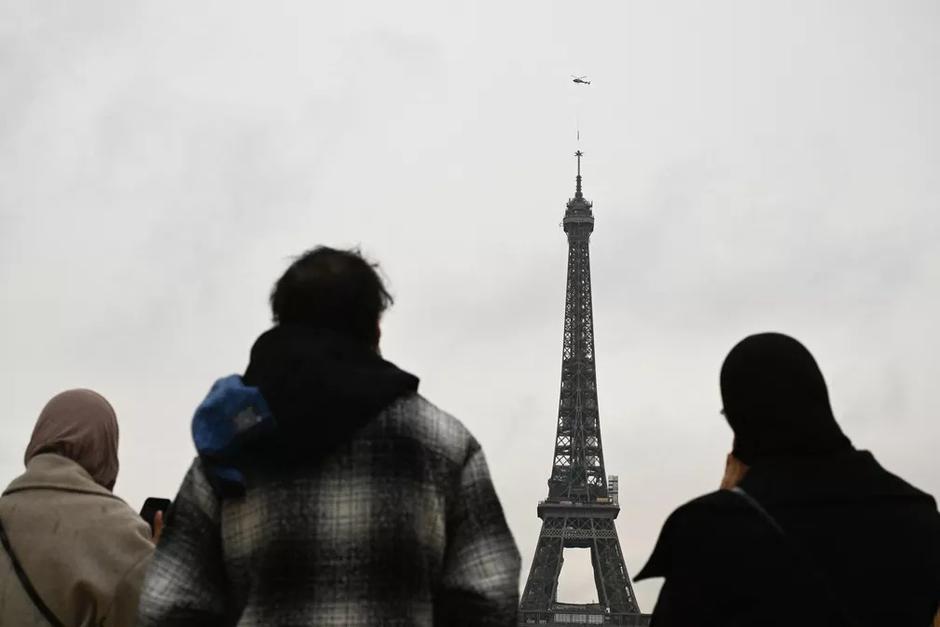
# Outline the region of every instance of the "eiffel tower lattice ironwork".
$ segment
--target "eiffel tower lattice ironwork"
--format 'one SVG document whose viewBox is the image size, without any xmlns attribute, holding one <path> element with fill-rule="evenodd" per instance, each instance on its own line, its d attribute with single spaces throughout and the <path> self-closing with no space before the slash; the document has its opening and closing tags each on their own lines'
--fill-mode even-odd
<svg viewBox="0 0 940 627">
<path fill-rule="evenodd" d="M 533 561 L 520 603 L 519 624 L 582 624 L 647 625 L 648 617 L 640 614 L 623 557 L 614 522 L 620 507 L 610 498 L 605 471 L 597 399 L 589 244 L 594 227 L 592 204 L 583 197 L 581 185 L 581 152 L 577 151 L 578 167 L 575 197 L 569 200 L 563 222 L 569 245 L 560 398 L 552 472 L 548 484 L 548 498 L 538 504 L 538 515 L 543 521 Z M 590 604 L 560 603 L 557 598 L 558 579 L 563 564 L 565 548 L 585 548 L 590 550 L 598 602 Z"/>
</svg>

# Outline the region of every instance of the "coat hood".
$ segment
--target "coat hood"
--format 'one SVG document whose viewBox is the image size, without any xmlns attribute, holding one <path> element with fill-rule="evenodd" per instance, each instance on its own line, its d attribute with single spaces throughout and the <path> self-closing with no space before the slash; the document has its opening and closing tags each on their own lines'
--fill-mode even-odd
<svg viewBox="0 0 940 627">
<path fill-rule="evenodd" d="M 419 379 L 382 358 L 376 350 L 366 344 L 326 330 L 290 325 L 279 325 L 262 334 L 251 349 L 250 362 L 243 377 L 244 384 L 258 388 L 268 403 L 278 425 L 278 432 L 290 438 L 290 443 L 300 440 L 301 447 L 307 451 L 329 449 L 337 443 L 345 440 L 399 397 L 417 390 Z"/>
<path fill-rule="evenodd" d="M 317 462 L 334 449 L 345 442 L 398 398 L 416 392 L 420 380 L 385 360 L 367 345 L 329 331 L 290 325 L 279 325 L 262 334 L 251 349 L 250 362 L 243 377 L 232 375 L 216 382 L 194 416 L 193 433 L 197 451 L 208 462 L 210 477 L 223 494 L 240 494 L 244 489 L 243 468 L 252 464 L 279 465 Z"/>
</svg>

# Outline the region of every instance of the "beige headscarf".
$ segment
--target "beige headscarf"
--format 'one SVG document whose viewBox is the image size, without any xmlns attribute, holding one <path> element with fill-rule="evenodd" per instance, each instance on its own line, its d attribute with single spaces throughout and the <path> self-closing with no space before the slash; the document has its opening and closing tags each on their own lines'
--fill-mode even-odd
<svg viewBox="0 0 940 627">
<path fill-rule="evenodd" d="M 43 409 L 38 419 L 24 457 L 24 463 L 28 464 L 33 457 L 42 453 L 55 453 L 73 460 L 85 469 L 96 482 L 109 490 L 113 489 L 119 469 L 118 456 L 118 426 L 115 412 L 109 402 L 99 394 L 89 389 L 76 389 L 63 392 L 53 397 Z"/>
</svg>

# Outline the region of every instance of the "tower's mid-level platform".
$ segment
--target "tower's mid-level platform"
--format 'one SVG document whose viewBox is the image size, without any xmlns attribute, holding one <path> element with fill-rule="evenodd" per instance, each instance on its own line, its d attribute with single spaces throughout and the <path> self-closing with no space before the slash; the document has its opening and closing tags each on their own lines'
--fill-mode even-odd
<svg viewBox="0 0 940 627">
<path fill-rule="evenodd" d="M 608 503 L 580 503 L 575 501 L 557 500 L 545 500 L 539 502 L 537 509 L 538 515 L 543 521 L 546 517 L 557 518 L 583 518 L 616 519 L 620 511 L 619 505 Z"/>
</svg>

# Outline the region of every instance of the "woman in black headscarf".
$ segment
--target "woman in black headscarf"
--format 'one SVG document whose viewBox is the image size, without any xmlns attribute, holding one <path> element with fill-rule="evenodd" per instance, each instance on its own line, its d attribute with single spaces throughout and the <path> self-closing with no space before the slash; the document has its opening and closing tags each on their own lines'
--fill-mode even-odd
<svg viewBox="0 0 940 627">
<path fill-rule="evenodd" d="M 725 415 L 735 435 L 721 490 L 691 501 L 674 512 L 666 522 L 652 556 L 637 578 L 666 577 L 653 617 L 653 627 L 791 625 L 927 627 L 940 601 L 940 520 L 934 499 L 883 469 L 869 452 L 856 450 L 834 419 L 824 378 L 810 352 L 793 338 L 773 332 L 747 337 L 732 349 L 722 367 L 720 381 Z"/>
</svg>

